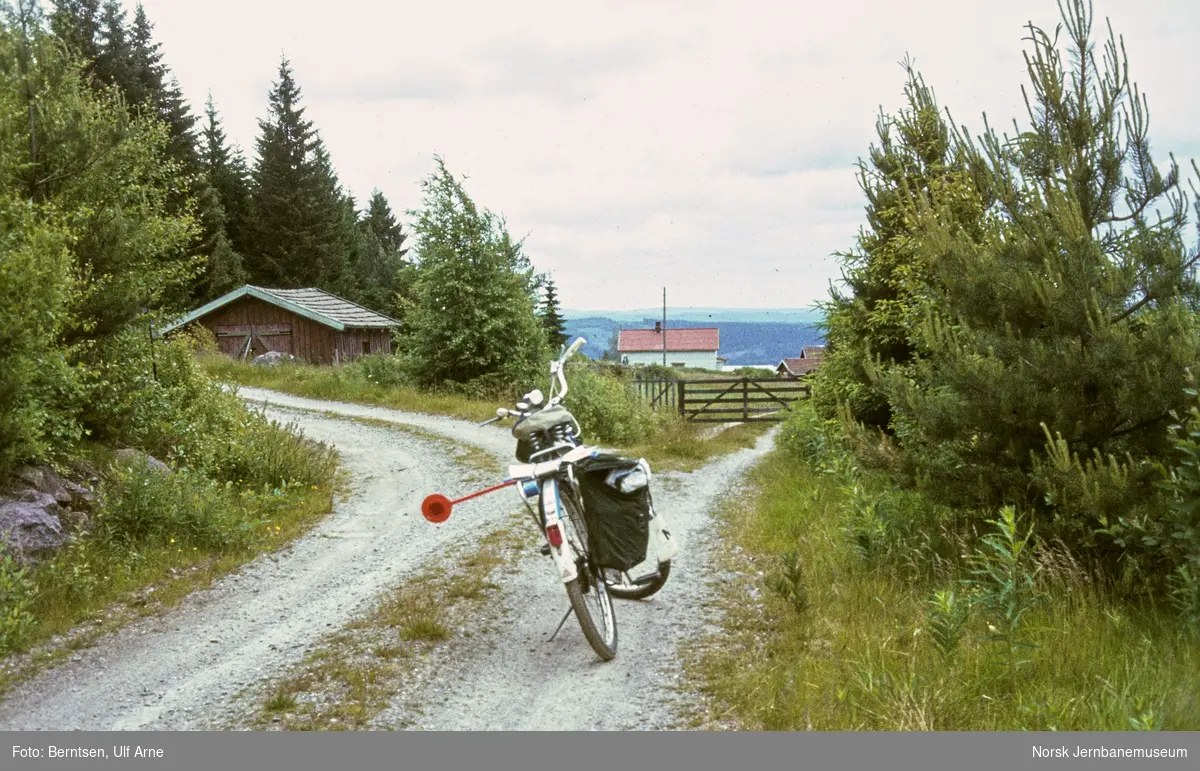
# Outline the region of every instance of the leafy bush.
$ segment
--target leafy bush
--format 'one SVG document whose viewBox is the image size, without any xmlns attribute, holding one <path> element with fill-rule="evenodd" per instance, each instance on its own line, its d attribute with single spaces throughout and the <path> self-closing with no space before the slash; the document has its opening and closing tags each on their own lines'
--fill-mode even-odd
<svg viewBox="0 0 1200 771">
<path fill-rule="evenodd" d="M 62 395 L 74 389 L 74 374 L 53 344 L 65 318 L 65 309 L 72 290 L 65 234 L 61 228 L 37 222 L 38 209 L 12 195 L 0 194 L 0 317 L 0 474 L 29 459 L 44 457 L 58 444 L 71 442 L 78 437 L 78 428 L 69 415 L 54 410 Z M 0 173 L 0 183 L 7 181 Z"/>
<path fill-rule="evenodd" d="M 586 441 L 631 444 L 647 440 L 668 418 L 664 415 L 655 413 L 628 383 L 616 377 L 598 372 L 585 365 L 571 367 L 567 376 L 570 388 L 565 404 L 580 423 Z"/>
<path fill-rule="evenodd" d="M 356 360 L 351 366 L 368 382 L 384 387 L 392 387 L 407 386 L 412 384 L 412 379 L 401 358 L 390 355 L 367 355 Z"/>
<path fill-rule="evenodd" d="M 33 626 L 36 620 L 29 611 L 35 591 L 35 586 L 28 576 L 26 567 L 19 565 L 8 553 L 0 554 L 0 653 L 13 649 Z"/>
<path fill-rule="evenodd" d="M 1191 401 L 1186 424 L 1175 428 L 1180 432 L 1176 447 L 1180 456 L 1179 464 L 1169 472 L 1168 478 L 1159 486 L 1167 494 L 1162 547 L 1169 555 L 1170 561 L 1176 565 L 1191 564 L 1193 572 L 1200 572 L 1200 488 L 1200 391 L 1193 387 L 1185 390 Z"/>
<path fill-rule="evenodd" d="M 107 428 L 97 437 L 108 442 L 133 446 L 169 461 L 173 466 L 191 468 L 221 482 L 233 482 L 253 487 L 324 484 L 331 480 L 336 460 L 331 449 L 305 440 L 294 426 L 281 426 L 250 410 L 235 394 L 228 392 L 197 370 L 191 341 L 183 339 L 151 344 L 132 333 L 118 337 L 108 345 L 110 363 L 96 369 L 90 389 L 94 403 L 90 409 L 94 420 L 102 419 Z"/>
<path fill-rule="evenodd" d="M 965 633 L 971 606 L 951 589 L 940 589 L 935 591 L 928 603 L 927 616 L 927 627 L 931 641 L 943 658 L 950 658 L 958 648 Z"/>
<path fill-rule="evenodd" d="M 783 426 L 777 440 L 777 444 L 786 454 L 815 468 L 846 454 L 848 447 L 844 439 L 840 424 L 834 420 L 822 420 L 811 407 L 802 406 L 793 412 Z"/>
<path fill-rule="evenodd" d="M 1026 615 L 1044 599 L 1038 591 L 1036 579 L 1038 568 L 1030 566 L 1033 541 L 1032 525 L 1022 535 L 1015 508 L 1009 506 L 1002 509 L 998 519 L 991 521 L 996 530 L 982 539 L 982 545 L 968 558 L 974 577 L 965 581 L 972 592 L 972 602 L 985 610 L 989 633 L 984 639 L 998 645 L 1007 670 L 1010 688 L 1016 689 L 1018 669 L 1029 661 L 1020 657 L 1020 652 L 1035 648 L 1025 624 Z"/>
</svg>

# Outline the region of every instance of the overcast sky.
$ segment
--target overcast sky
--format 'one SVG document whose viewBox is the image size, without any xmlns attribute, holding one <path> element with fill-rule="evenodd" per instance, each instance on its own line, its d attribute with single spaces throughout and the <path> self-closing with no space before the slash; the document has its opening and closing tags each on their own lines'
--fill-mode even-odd
<svg viewBox="0 0 1200 771">
<path fill-rule="evenodd" d="M 978 132 L 982 113 L 1003 128 L 1022 116 L 1026 22 L 1052 29 L 1060 18 L 1055 0 L 942 0 L 795 2 L 601 0 L 586 4 L 513 0 L 500 3 L 308 2 L 301 0 L 142 0 L 168 63 L 198 115 L 210 90 L 229 134 L 252 162 L 258 122 L 282 55 L 290 58 L 307 110 L 330 150 L 341 180 L 361 202 L 379 187 L 405 225 L 421 200 L 419 185 L 440 153 L 477 203 L 505 216 L 537 269 L 552 272 L 565 308 L 637 309 L 658 304 L 666 285 L 669 305 L 795 309 L 824 297 L 840 270 L 833 253 L 850 247 L 865 215 L 853 168 L 873 140 L 876 115 L 903 106 L 901 59 L 908 53 L 956 122 Z M 1098 33 L 1107 16 L 1126 43 L 1132 76 L 1149 98 L 1152 141 L 1162 163 L 1171 150 L 1182 164 L 1200 155 L 1200 83 L 1195 54 L 1200 12 L 1198 0 L 1095 1 Z"/>
</svg>

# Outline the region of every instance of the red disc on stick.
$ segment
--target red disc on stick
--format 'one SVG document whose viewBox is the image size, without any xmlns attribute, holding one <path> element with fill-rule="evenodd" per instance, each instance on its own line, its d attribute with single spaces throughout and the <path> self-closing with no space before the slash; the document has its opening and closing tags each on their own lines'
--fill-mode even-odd
<svg viewBox="0 0 1200 771">
<path fill-rule="evenodd" d="M 441 523 L 446 521 L 450 516 L 452 507 L 452 503 L 446 496 L 439 494 L 432 494 L 423 501 L 421 509 L 424 517 L 429 521 L 435 523 Z"/>
</svg>

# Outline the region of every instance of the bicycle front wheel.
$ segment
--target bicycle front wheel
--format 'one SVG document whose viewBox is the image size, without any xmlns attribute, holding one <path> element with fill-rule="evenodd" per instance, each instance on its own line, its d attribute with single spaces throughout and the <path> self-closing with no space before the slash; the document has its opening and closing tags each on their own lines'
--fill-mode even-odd
<svg viewBox="0 0 1200 771">
<path fill-rule="evenodd" d="M 567 484 L 560 484 L 559 489 L 561 502 L 567 513 L 568 535 L 577 554 L 581 555 L 578 578 L 566 584 L 567 594 L 584 636 L 600 658 L 606 662 L 615 656 L 617 649 L 617 626 L 611 597 L 604 579 L 603 571 L 592 566 L 588 557 L 587 529 L 581 505 L 576 501 Z"/>
</svg>

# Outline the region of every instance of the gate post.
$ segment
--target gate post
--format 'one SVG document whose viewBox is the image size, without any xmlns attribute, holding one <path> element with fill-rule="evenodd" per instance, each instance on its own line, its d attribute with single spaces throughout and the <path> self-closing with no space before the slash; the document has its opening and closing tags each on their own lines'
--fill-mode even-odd
<svg viewBox="0 0 1200 771">
<path fill-rule="evenodd" d="M 685 393 L 685 382 L 681 380 L 677 381 L 678 389 L 678 401 L 679 413 L 681 417 L 686 417 L 686 413 L 685 406 L 686 402 Z"/>
<path fill-rule="evenodd" d="M 749 416 L 748 407 L 748 387 L 749 383 L 747 378 L 743 378 L 742 382 L 743 400 L 743 422 L 747 421 Z"/>
</svg>

